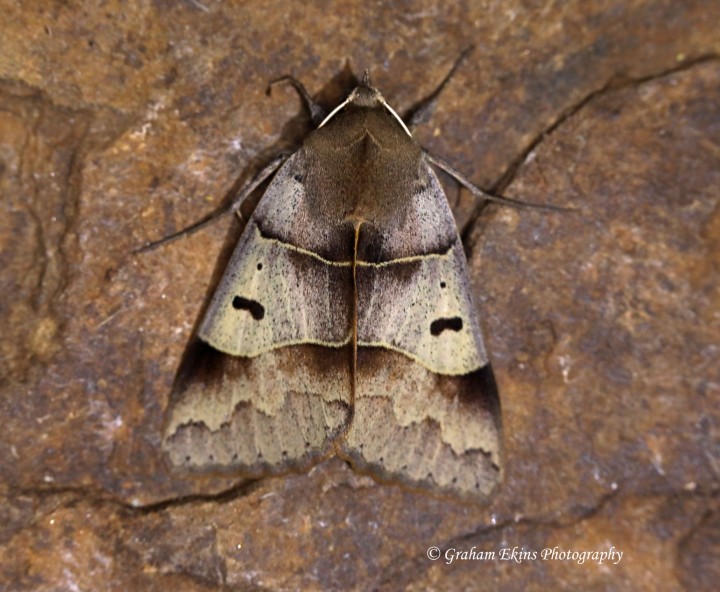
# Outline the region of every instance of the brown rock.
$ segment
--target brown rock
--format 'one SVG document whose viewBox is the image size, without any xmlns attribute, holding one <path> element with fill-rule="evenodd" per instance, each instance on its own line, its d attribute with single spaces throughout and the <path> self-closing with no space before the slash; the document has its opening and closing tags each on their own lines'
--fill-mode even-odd
<svg viewBox="0 0 720 592">
<path fill-rule="evenodd" d="M 712 590 L 717 580 L 717 525 L 720 323 L 720 88 L 718 8 L 709 2 L 608 2 L 529 7 L 522 3 L 333 4 L 156 2 L 142 8 L 4 4 L 0 69 L 0 188 L 5 215 L 0 216 L 0 416 L 5 427 L 0 434 L 0 579 L 9 590 L 102 589 L 297 589 Z M 329 103 L 337 100 L 353 72 L 370 66 L 374 83 L 401 113 L 432 90 L 464 47 L 477 46 L 442 96 L 432 123 L 418 130 L 417 138 L 484 187 L 524 200 L 571 206 L 579 211 L 561 214 L 478 205 L 452 183 L 446 185 L 468 248 L 476 298 L 501 391 L 507 461 L 504 488 L 486 509 L 432 499 L 360 478 L 336 459 L 303 474 L 243 485 L 239 479 L 181 478 L 167 474 L 158 453 L 163 409 L 185 345 L 240 230 L 228 221 L 160 250 L 134 257 L 131 250 L 186 225 L 218 205 L 276 146 L 299 141 L 308 127 L 290 90 L 263 95 L 267 81 L 292 72 Z M 473 546 L 486 551 L 519 550 L 623 551 L 621 562 L 487 559 L 444 561 L 446 550 L 469 551 Z M 444 553 L 437 562 L 426 558 L 430 545 Z"/>
</svg>

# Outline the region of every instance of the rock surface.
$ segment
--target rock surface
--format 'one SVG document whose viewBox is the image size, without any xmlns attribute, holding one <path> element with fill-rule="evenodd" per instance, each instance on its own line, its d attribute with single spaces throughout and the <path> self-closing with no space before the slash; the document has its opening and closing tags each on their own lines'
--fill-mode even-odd
<svg viewBox="0 0 720 592">
<path fill-rule="evenodd" d="M 0 578 L 6 590 L 260 590 L 714 590 L 720 573 L 720 66 L 719 5 L 707 2 L 613 0 L 530 5 L 526 2 L 386 3 L 187 2 L 1 4 L 3 48 L 0 54 L 0 325 L 4 338 L 0 346 Z M 298 143 L 310 128 L 290 88 L 264 96 L 267 81 L 292 72 L 331 107 L 365 66 L 390 104 L 402 113 L 433 90 L 463 49 L 476 46 L 445 90 L 432 119 L 415 136 L 480 185 L 511 197 L 577 208 L 563 214 L 480 205 L 451 181 L 445 184 L 467 247 L 475 296 L 502 397 L 507 472 L 501 492 L 484 508 L 431 498 L 361 478 L 335 458 L 305 473 L 251 483 L 225 478 L 182 478 L 167 474 L 158 450 L 164 411 L 175 372 L 200 314 L 241 228 L 230 220 L 143 256 L 132 249 L 187 225 L 220 204 L 274 149 Z M 607 551 L 623 552 L 619 562 L 560 558 L 559 552 Z M 474 549 L 496 557 L 449 559 Z M 442 556 L 433 562 L 426 553 L 434 545 Z"/>
</svg>

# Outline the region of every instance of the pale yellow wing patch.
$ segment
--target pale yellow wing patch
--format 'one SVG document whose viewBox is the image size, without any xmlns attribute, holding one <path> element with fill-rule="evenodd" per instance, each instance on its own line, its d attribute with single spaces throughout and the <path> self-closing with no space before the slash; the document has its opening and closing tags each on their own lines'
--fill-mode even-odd
<svg viewBox="0 0 720 592">
<path fill-rule="evenodd" d="M 486 364 L 487 358 L 468 284 L 465 260 L 460 241 L 459 240 L 444 254 L 405 259 L 372 265 L 359 262 L 357 271 L 358 307 L 358 345 L 383 347 L 403 353 L 432 372 L 447 375 L 459 375 L 466 374 Z"/>
<path fill-rule="evenodd" d="M 290 345 L 309 343 L 338 347 L 348 343 L 351 337 L 351 264 L 329 262 L 291 245 L 263 237 L 258 227 L 251 222 L 242 237 L 228 265 L 228 270 L 217 289 L 199 330 L 199 337 L 217 350 L 231 355 L 253 357 L 265 352 Z"/>
</svg>

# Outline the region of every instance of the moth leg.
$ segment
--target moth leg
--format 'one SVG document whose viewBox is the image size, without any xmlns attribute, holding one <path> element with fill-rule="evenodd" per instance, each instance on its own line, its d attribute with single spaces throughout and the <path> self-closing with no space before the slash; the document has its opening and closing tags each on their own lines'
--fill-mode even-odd
<svg viewBox="0 0 720 592">
<path fill-rule="evenodd" d="M 461 173 L 451 165 L 439 157 L 425 150 L 424 153 L 430 163 L 436 166 L 445 172 L 459 183 L 468 189 L 475 197 L 513 207 L 535 209 L 548 211 L 563 212 L 577 211 L 577 208 L 557 206 L 548 204 L 539 204 L 491 194 L 484 191 L 475 185 Z"/>
<path fill-rule="evenodd" d="M 327 114 L 327 110 L 318 103 L 314 101 L 307 90 L 302 83 L 289 74 L 270 82 L 265 92 L 270 95 L 273 87 L 279 84 L 290 84 L 297 92 L 303 103 L 310 115 L 312 123 L 317 126 L 324 120 Z"/>
<path fill-rule="evenodd" d="M 409 129 L 411 130 L 418 125 L 428 122 L 435 110 L 439 96 L 464 60 L 475 47 L 471 46 L 464 50 L 455 62 L 449 72 L 438 86 L 430 95 L 414 105 L 410 109 L 404 116 L 403 120 Z"/>
<path fill-rule="evenodd" d="M 185 228 L 156 241 L 150 242 L 139 248 L 134 250 L 132 254 L 144 253 L 166 244 L 170 243 L 184 236 L 188 236 L 210 225 L 220 217 L 234 210 L 239 213 L 240 204 L 263 182 L 271 175 L 286 161 L 289 156 L 288 154 L 283 154 L 276 157 L 257 173 L 239 189 L 232 201 L 211 212 L 196 222 Z M 243 220 L 241 214 L 239 219 Z"/>
</svg>

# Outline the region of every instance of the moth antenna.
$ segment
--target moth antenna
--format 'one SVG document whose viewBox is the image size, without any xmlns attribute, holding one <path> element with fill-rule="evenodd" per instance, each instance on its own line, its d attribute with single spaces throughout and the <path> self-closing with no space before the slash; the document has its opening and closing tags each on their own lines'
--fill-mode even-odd
<svg viewBox="0 0 720 592">
<path fill-rule="evenodd" d="M 208 7 L 203 4 L 198 0 L 187 0 L 188 4 L 206 13 L 210 12 Z"/>
<path fill-rule="evenodd" d="M 439 96 L 464 60 L 474 50 L 474 46 L 468 46 L 460 55 L 444 78 L 438 86 L 429 96 L 412 106 L 403 118 L 408 128 L 412 129 L 419 124 L 429 121 L 436 107 Z"/>
<path fill-rule="evenodd" d="M 317 126 L 323 121 L 328 111 L 314 100 L 302 83 L 290 75 L 286 75 L 270 82 L 266 90 L 266 94 L 270 97 L 273 87 L 279 84 L 291 84 L 300 97 L 305 107 L 308 111 L 310 115 L 312 123 Z"/>
<path fill-rule="evenodd" d="M 369 69 L 366 68 L 364 71 L 363 76 L 361 83 L 361 85 L 369 87 L 373 86 L 371 84 Z"/>
<path fill-rule="evenodd" d="M 578 211 L 578 208 L 558 206 L 549 204 L 538 204 L 501 196 L 497 196 L 486 192 L 481 189 L 474 184 L 461 173 L 444 160 L 424 150 L 424 153 L 430 162 L 445 172 L 470 191 L 475 196 L 490 201 L 513 207 L 534 209 L 547 211 L 564 212 L 571 212 Z"/>
<path fill-rule="evenodd" d="M 238 190 L 236 196 L 227 204 L 211 212 L 196 222 L 159 240 L 148 243 L 132 251 L 132 254 L 145 253 L 172 242 L 184 236 L 189 236 L 210 225 L 229 212 L 236 211 L 242 221 L 243 218 L 239 208 L 245 199 L 263 182 L 281 166 L 290 155 L 285 154 L 276 157 L 255 175 Z"/>
</svg>

